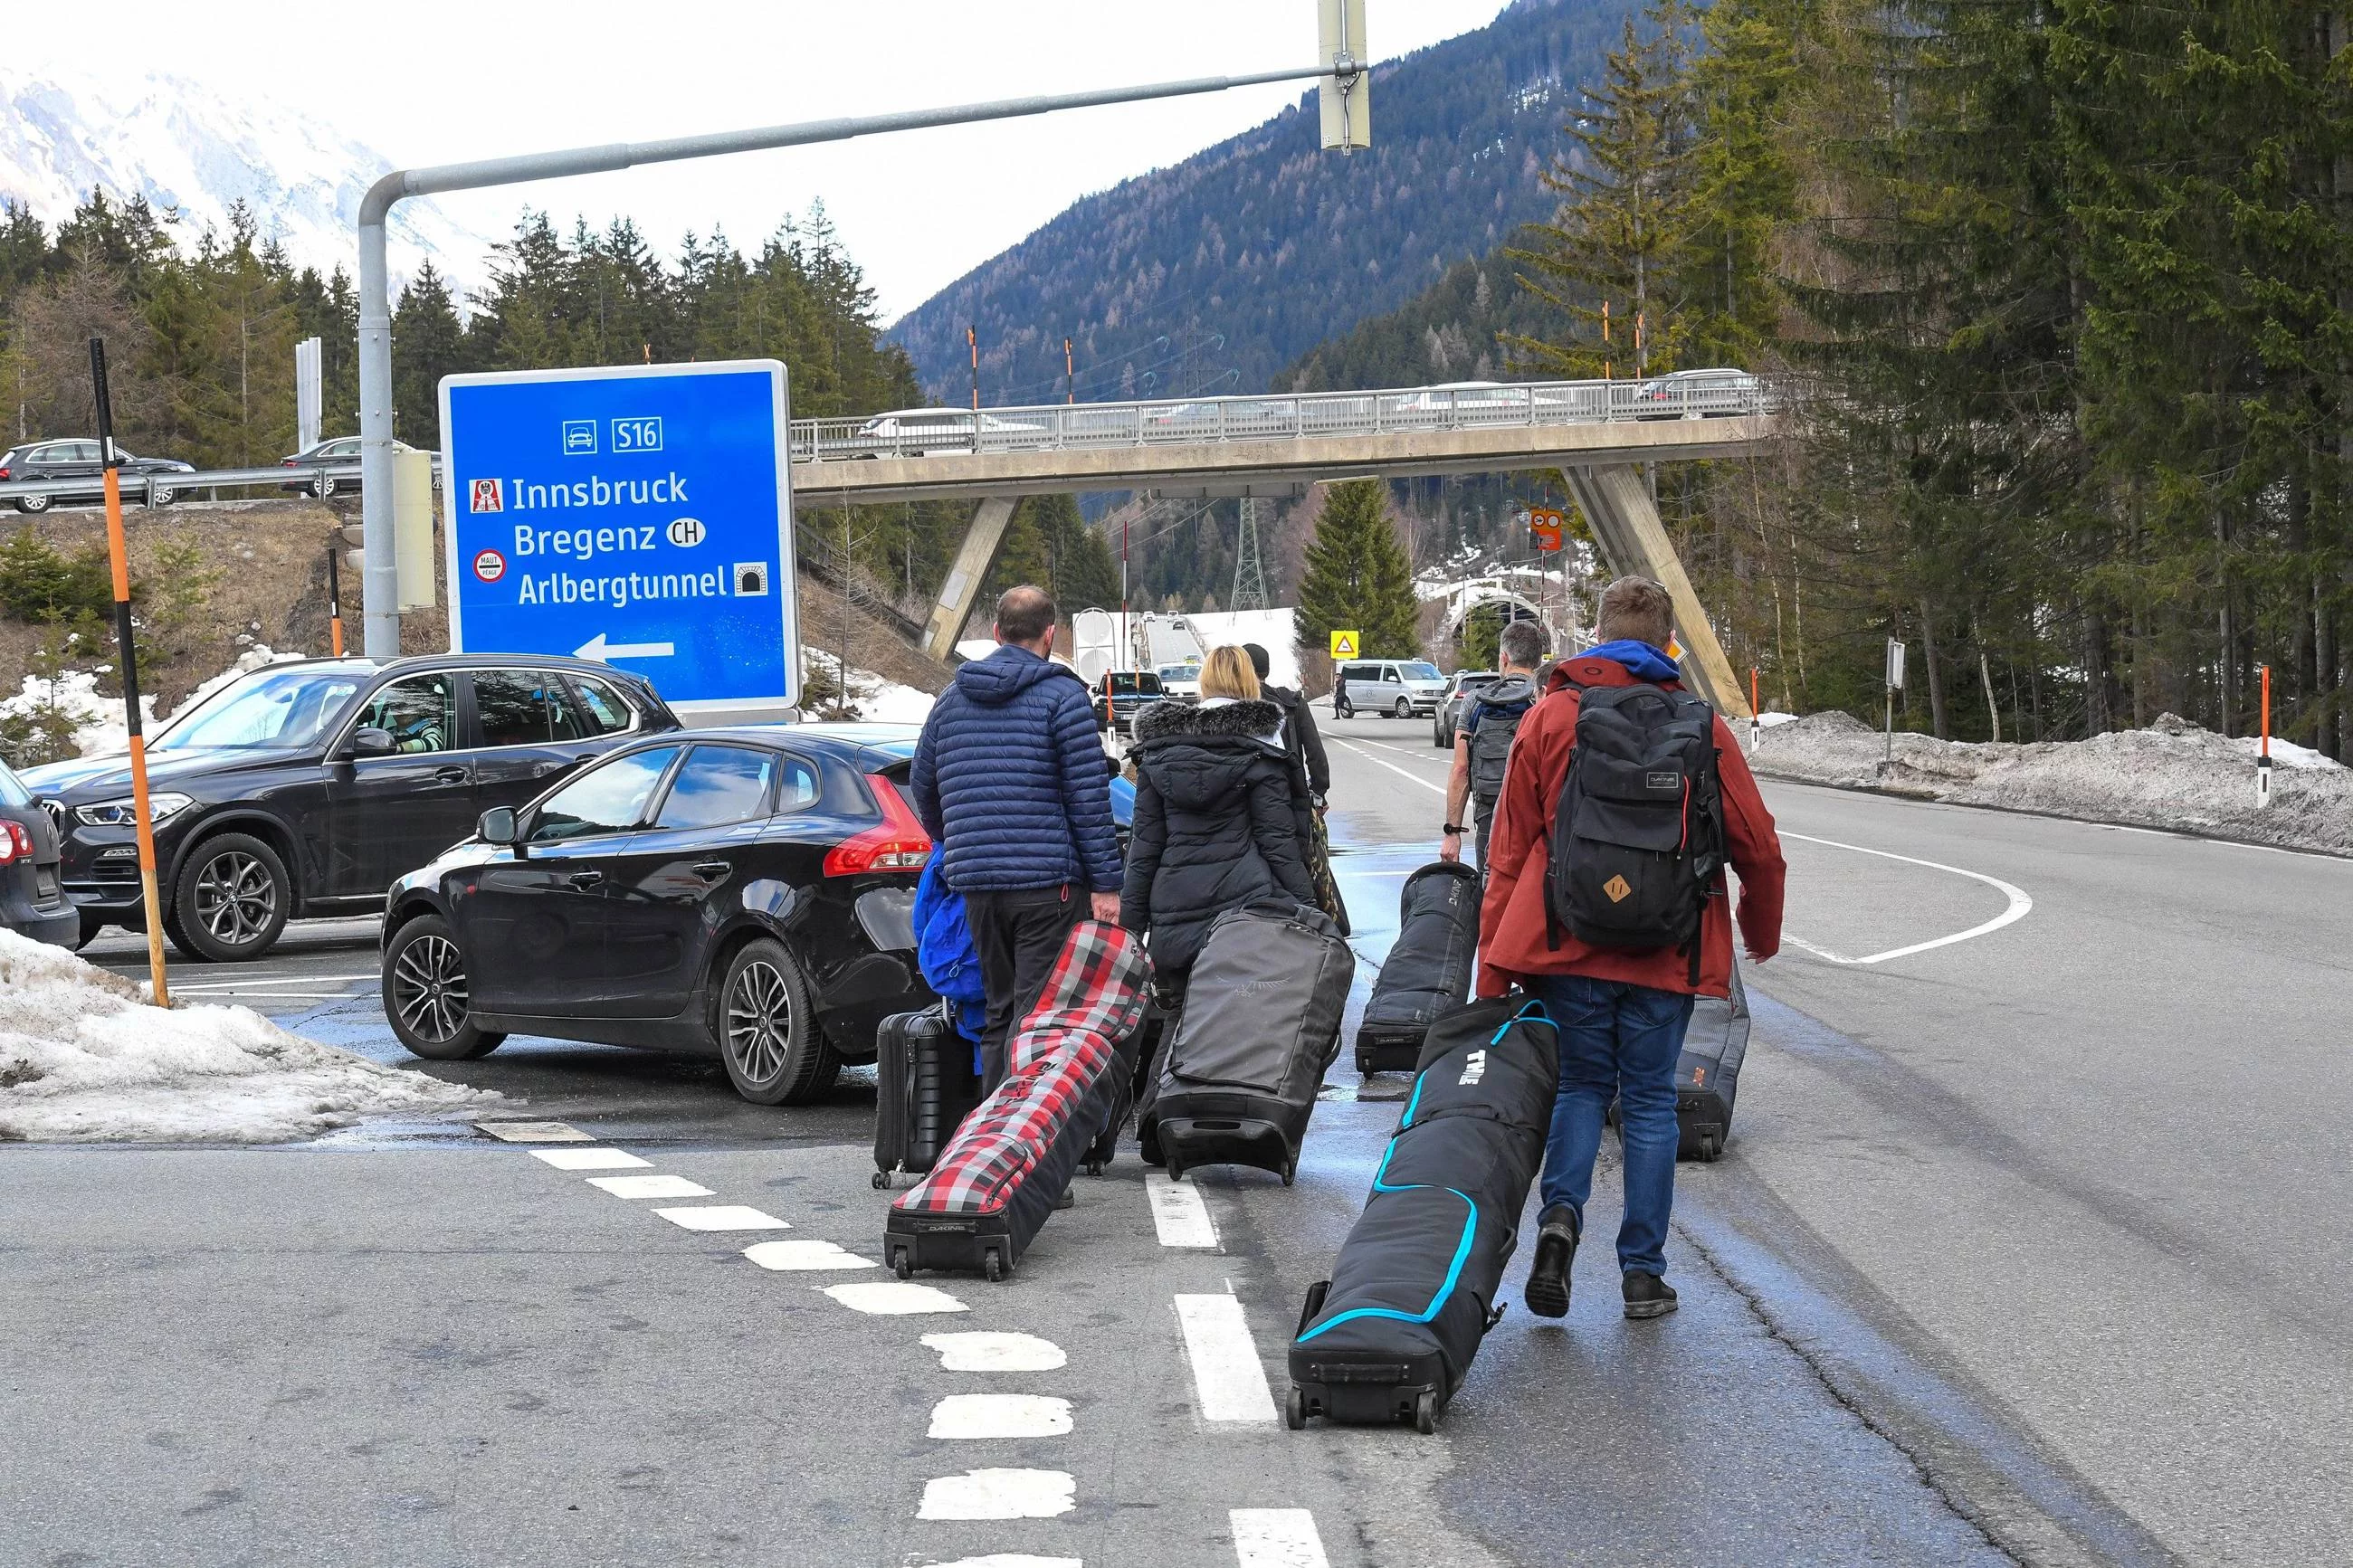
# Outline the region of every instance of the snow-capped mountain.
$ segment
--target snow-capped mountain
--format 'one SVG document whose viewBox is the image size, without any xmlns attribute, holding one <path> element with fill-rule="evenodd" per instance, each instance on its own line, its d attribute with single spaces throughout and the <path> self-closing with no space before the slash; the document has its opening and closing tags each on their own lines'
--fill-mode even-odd
<svg viewBox="0 0 2353 1568">
<path fill-rule="evenodd" d="M 0 196 L 15 198 L 47 223 L 60 221 L 95 187 L 120 200 L 142 194 L 160 212 L 178 211 L 177 237 L 192 246 L 207 226 L 226 233 L 231 204 L 245 200 L 266 237 L 276 237 L 297 263 L 356 273 L 355 218 L 364 189 L 392 165 L 382 154 L 310 118 L 248 94 L 231 101 L 201 84 L 166 74 L 102 79 L 20 71 L 0 65 Z M 453 222 L 429 200 L 411 199 L 395 208 L 389 232 L 390 265 L 397 281 L 428 256 L 444 274 L 466 285 L 481 281 L 491 242 Z"/>
</svg>

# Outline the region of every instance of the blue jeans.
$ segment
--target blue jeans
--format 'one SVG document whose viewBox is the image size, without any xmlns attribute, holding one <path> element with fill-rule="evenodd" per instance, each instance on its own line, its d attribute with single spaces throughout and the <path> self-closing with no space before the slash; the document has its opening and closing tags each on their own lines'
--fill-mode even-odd
<svg viewBox="0 0 2353 1568">
<path fill-rule="evenodd" d="M 1694 996 L 1630 984 L 1564 975 L 1531 977 L 1527 987 L 1546 1007 L 1559 1027 L 1559 1077 L 1540 1188 L 1545 1205 L 1567 1205 L 1577 1212 L 1581 1231 L 1609 1105 L 1614 1096 L 1620 1105 L 1626 1213 L 1616 1244 L 1620 1269 L 1662 1275 L 1679 1134 L 1675 1109 L 1674 1072 L 1694 1008 Z"/>
</svg>

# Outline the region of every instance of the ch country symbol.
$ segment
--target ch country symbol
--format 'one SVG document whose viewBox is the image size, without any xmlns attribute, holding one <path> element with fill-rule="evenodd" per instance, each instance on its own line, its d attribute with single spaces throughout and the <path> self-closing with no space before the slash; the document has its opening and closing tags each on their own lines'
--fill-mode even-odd
<svg viewBox="0 0 2353 1568">
<path fill-rule="evenodd" d="M 1329 633 L 1330 657 L 1335 659 L 1353 658 L 1358 656 L 1361 638 L 1358 630 L 1335 630 Z"/>
</svg>

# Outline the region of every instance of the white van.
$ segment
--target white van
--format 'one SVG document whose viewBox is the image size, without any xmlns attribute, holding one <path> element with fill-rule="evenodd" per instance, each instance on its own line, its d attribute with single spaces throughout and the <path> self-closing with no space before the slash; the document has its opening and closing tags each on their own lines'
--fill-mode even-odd
<svg viewBox="0 0 2353 1568">
<path fill-rule="evenodd" d="M 1446 694 L 1447 679 L 1435 665 L 1422 660 L 1358 660 L 1343 664 L 1335 674 L 1334 717 L 1345 718 L 1358 712 L 1402 719 L 1434 713 Z"/>
</svg>

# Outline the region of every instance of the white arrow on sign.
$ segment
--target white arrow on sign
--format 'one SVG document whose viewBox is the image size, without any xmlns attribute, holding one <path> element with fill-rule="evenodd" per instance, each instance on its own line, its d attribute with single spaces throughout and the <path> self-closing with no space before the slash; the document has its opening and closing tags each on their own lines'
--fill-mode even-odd
<svg viewBox="0 0 2353 1568">
<path fill-rule="evenodd" d="M 627 643 L 608 643 L 605 634 L 600 634 L 575 650 L 575 658 L 607 663 L 615 658 L 649 658 L 673 656 L 675 644 L 669 642 L 630 644 Z"/>
</svg>

